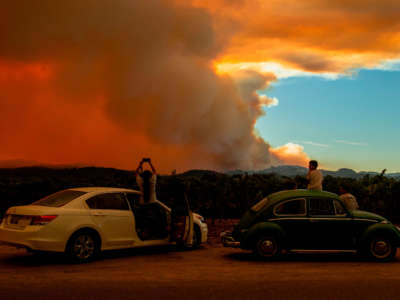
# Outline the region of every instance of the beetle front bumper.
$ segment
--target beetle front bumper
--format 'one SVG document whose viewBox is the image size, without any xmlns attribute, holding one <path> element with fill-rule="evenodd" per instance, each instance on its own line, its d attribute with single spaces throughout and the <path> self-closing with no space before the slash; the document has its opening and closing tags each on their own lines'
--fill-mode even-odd
<svg viewBox="0 0 400 300">
<path fill-rule="evenodd" d="M 224 247 L 228 247 L 239 248 L 240 246 L 240 242 L 235 240 L 232 236 L 232 232 L 228 231 L 225 231 L 220 234 L 221 241 L 224 246 Z"/>
</svg>

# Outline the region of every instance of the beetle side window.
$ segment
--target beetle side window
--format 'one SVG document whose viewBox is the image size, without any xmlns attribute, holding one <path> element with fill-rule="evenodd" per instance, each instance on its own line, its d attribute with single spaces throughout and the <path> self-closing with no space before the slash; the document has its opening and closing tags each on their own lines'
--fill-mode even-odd
<svg viewBox="0 0 400 300">
<path fill-rule="evenodd" d="M 286 201 L 277 205 L 274 210 L 275 215 L 280 215 L 278 216 L 285 215 L 305 215 L 306 213 L 306 203 L 305 199 L 296 199 L 292 200 Z"/>
<path fill-rule="evenodd" d="M 312 198 L 310 199 L 309 200 L 309 209 L 310 215 L 318 216 L 331 215 L 336 215 L 335 208 L 334 204 L 332 199 L 324 198 Z"/>
<path fill-rule="evenodd" d="M 334 201 L 335 208 L 336 214 L 337 215 L 346 215 L 346 212 L 343 206 L 339 201 L 335 200 Z"/>
<path fill-rule="evenodd" d="M 87 200 L 86 201 L 87 205 L 92 209 L 100 209 L 121 210 L 129 210 L 128 204 L 123 194 L 119 193 L 106 193 L 108 194 L 103 194 L 95 196 Z"/>
</svg>

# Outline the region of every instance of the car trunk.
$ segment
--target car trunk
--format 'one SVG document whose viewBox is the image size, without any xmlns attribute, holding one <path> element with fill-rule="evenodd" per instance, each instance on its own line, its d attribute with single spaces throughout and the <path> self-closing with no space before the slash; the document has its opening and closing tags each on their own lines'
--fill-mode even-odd
<svg viewBox="0 0 400 300">
<path fill-rule="evenodd" d="M 24 206 L 12 207 L 8 209 L 4 218 L 4 223 L 5 227 L 6 227 L 18 230 L 23 230 L 28 226 L 33 224 L 31 223 L 39 221 L 43 223 L 47 223 L 53 219 L 60 213 L 60 208 L 49 207 L 41 206 L 27 205 L 29 206 Z"/>
</svg>

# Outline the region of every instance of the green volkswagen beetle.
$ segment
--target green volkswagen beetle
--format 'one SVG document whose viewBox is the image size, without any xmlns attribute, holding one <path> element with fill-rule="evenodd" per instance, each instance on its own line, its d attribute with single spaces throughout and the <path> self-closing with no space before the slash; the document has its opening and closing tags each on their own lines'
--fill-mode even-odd
<svg viewBox="0 0 400 300">
<path fill-rule="evenodd" d="M 246 212 L 232 232 L 225 232 L 220 235 L 225 247 L 239 247 L 243 249 L 253 250 L 256 254 L 262 257 L 273 257 L 281 254 L 283 250 L 289 251 L 304 250 L 333 250 L 356 251 L 379 261 L 389 261 L 395 257 L 397 248 L 400 244 L 400 229 L 383 217 L 369 212 L 358 210 L 349 212 L 336 194 L 323 191 L 295 190 L 274 193 L 263 199 Z"/>
</svg>

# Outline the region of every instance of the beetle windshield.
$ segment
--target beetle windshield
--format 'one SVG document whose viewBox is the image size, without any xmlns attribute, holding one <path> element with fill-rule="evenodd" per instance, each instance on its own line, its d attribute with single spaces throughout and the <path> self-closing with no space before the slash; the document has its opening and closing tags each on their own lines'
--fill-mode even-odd
<svg viewBox="0 0 400 300">
<path fill-rule="evenodd" d="M 257 212 L 259 211 L 267 204 L 269 199 L 266 197 L 265 197 L 253 206 L 251 208 L 252 211 Z"/>
<path fill-rule="evenodd" d="M 74 199 L 77 198 L 86 193 L 86 192 L 79 191 L 73 190 L 65 190 L 50 195 L 39 200 L 31 204 L 34 205 L 43 206 L 56 207 L 60 207 L 65 205 Z"/>
</svg>

